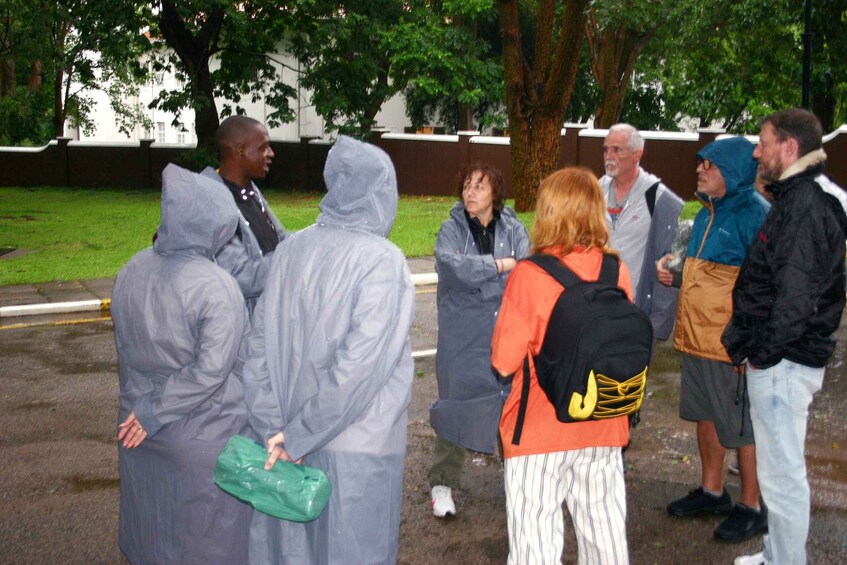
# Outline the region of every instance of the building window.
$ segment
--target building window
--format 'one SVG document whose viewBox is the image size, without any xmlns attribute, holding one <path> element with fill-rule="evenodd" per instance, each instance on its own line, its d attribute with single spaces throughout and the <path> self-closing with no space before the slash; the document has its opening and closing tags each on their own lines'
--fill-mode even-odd
<svg viewBox="0 0 847 565">
<path fill-rule="evenodd" d="M 185 133 L 181 132 L 177 132 L 177 143 L 181 144 L 185 144 L 186 142 Z"/>
<path fill-rule="evenodd" d="M 156 141 L 160 143 L 165 143 L 165 122 L 156 122 Z"/>
</svg>

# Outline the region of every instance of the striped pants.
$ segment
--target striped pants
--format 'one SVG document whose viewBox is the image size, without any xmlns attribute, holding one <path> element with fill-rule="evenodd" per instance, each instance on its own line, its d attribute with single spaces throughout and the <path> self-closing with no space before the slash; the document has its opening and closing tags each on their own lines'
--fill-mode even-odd
<svg viewBox="0 0 847 565">
<path fill-rule="evenodd" d="M 548 565 L 560 563 L 564 545 L 564 520 L 561 502 L 566 501 L 573 522 L 578 548 L 578 564 L 629 564 L 625 524 L 626 508 L 625 487 L 620 447 L 594 447 L 546 454 L 513 457 L 505 459 L 505 479 L 508 531 L 510 548 L 508 565 Z"/>
</svg>

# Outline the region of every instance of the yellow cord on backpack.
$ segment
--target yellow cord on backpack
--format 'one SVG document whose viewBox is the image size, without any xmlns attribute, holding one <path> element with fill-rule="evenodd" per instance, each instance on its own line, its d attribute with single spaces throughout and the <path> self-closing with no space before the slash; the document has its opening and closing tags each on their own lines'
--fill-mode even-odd
<svg viewBox="0 0 847 565">
<path fill-rule="evenodd" d="M 629 379 L 621 382 L 601 374 L 597 375 L 591 370 L 587 384 L 587 388 L 585 396 L 575 392 L 572 396 L 569 405 L 569 415 L 576 420 L 585 420 L 590 417 L 594 419 L 606 419 L 629 414 L 638 411 L 643 401 L 647 378 L 648 366 L 643 371 Z"/>
<path fill-rule="evenodd" d="M 585 397 L 576 392 L 572 395 L 568 411 L 571 417 L 578 420 L 584 420 L 590 417 L 594 413 L 598 398 L 598 392 L 596 379 L 594 371 L 592 369 L 588 378 L 586 394 Z"/>
</svg>

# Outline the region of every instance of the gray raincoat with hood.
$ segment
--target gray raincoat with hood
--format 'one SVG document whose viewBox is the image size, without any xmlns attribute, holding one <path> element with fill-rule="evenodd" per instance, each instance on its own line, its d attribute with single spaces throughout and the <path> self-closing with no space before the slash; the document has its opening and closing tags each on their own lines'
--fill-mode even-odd
<svg viewBox="0 0 847 565">
<path fill-rule="evenodd" d="M 414 290 L 404 256 L 396 246 L 386 240 L 395 219 L 398 198 L 394 168 L 388 156 L 378 148 L 341 136 L 330 151 L 323 176 L 329 191 L 322 201 L 316 224 L 287 237 L 274 254 L 265 290 L 256 306 L 245 368 L 245 380 L 251 424 L 263 440 L 282 430 L 285 436 L 285 448 L 292 459 L 325 471 L 334 488 L 327 506 L 318 520 L 303 524 L 279 520 L 255 511 L 250 534 L 250 561 L 254 564 L 357 564 L 394 563 L 397 557 L 407 422 L 413 372 L 409 334 L 414 312 Z"/>
<path fill-rule="evenodd" d="M 451 210 L 451 217 L 443 223 L 436 240 L 435 253 L 438 276 L 438 337 L 436 363 L 439 397 L 430 410 L 431 425 L 439 436 L 448 441 L 476 451 L 493 453 L 496 448 L 501 411 L 510 389 L 500 381 L 491 366 L 491 339 L 508 273 L 498 273 L 494 259 L 511 257 L 518 261 L 528 255 L 529 241 L 527 231 L 511 208 L 503 207 L 496 225 L 493 255 L 479 253 L 470 230 L 462 202 L 457 202 Z"/>
<path fill-rule="evenodd" d="M 233 372 L 239 348 L 249 329 L 244 299 L 234 278 L 213 262 L 214 255 L 233 237 L 239 216 L 237 208 L 223 186 L 170 164 L 163 173 L 161 226 L 154 246 L 136 254 L 118 274 L 111 302 L 120 375 L 120 423 L 133 411 L 149 436 L 135 449 L 118 448 L 121 483 L 119 545 L 131 562 L 138 564 L 246 564 L 251 508 L 220 490 L 212 481 L 216 458 L 230 436 L 247 431 L 247 419 L 241 379 Z"/>
</svg>

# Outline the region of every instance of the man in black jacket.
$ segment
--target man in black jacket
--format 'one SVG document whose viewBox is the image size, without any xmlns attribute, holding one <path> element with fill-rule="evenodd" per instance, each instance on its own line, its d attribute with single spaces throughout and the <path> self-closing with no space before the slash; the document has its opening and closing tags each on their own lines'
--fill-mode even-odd
<svg viewBox="0 0 847 565">
<path fill-rule="evenodd" d="M 736 565 L 768 563 L 805 564 L 805 545 L 809 527 L 810 497 L 804 455 L 808 409 L 814 393 L 821 388 L 825 366 L 835 347 L 834 333 L 838 327 L 845 304 L 845 240 L 847 236 L 847 194 L 822 174 L 826 157 L 822 149 L 822 125 L 812 113 L 801 109 L 789 109 L 773 114 L 765 120 L 754 155 L 759 161 L 759 172 L 774 200 L 770 213 L 749 250 L 733 292 L 733 316 L 721 339 L 734 363 L 746 373 L 752 423 L 757 447 L 757 470 L 761 493 L 769 509 L 769 532 L 761 554 L 736 558 Z"/>
<path fill-rule="evenodd" d="M 220 155 L 220 170 L 207 167 L 201 174 L 223 183 L 232 195 L 240 213 L 239 227 L 234 237 L 216 256 L 217 263 L 233 276 L 239 284 L 251 315 L 256 302 L 263 291 L 267 272 L 276 247 L 285 237 L 284 228 L 272 211 L 254 181 L 265 179 L 274 155 L 267 130 L 261 122 L 245 116 L 230 116 L 221 123 L 215 136 Z"/>
</svg>

